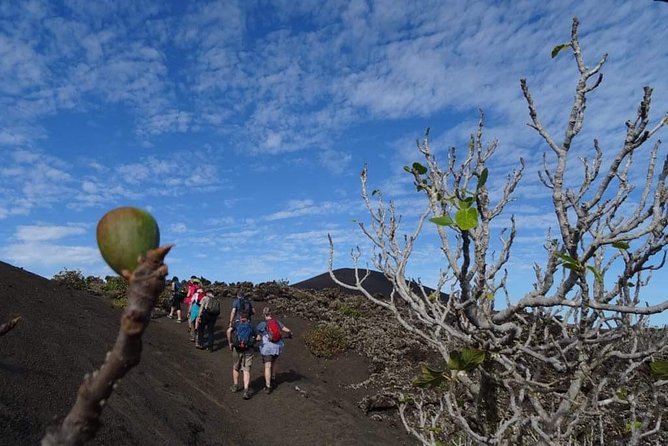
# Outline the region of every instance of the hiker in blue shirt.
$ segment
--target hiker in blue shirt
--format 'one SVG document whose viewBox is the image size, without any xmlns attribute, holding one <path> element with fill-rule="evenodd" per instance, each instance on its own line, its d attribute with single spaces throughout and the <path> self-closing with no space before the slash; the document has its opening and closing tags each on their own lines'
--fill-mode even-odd
<svg viewBox="0 0 668 446">
<path fill-rule="evenodd" d="M 243 386 L 244 390 L 243 397 L 246 400 L 250 399 L 251 395 L 249 387 L 250 383 L 250 375 L 254 353 L 254 345 L 258 336 L 250 322 L 248 313 L 244 312 L 239 314 L 239 320 L 227 329 L 227 338 L 229 347 L 232 352 L 233 363 L 232 367 L 233 383 L 231 387 L 232 392 L 236 392 L 240 390 L 239 384 L 240 372 L 243 371 Z"/>
<path fill-rule="evenodd" d="M 190 304 L 190 308 L 188 313 L 189 319 L 189 324 L 191 328 L 191 343 L 196 341 L 198 327 L 197 324 L 197 319 L 199 315 L 201 301 L 204 297 L 204 289 L 199 287 L 193 296 L 192 296 Z"/>
<path fill-rule="evenodd" d="M 283 323 L 272 317 L 272 310 L 268 307 L 263 308 L 263 315 L 265 320 L 260 322 L 257 326 L 256 331 L 258 334 L 258 338 L 261 342 L 260 347 L 260 352 L 264 366 L 265 392 L 269 395 L 276 386 L 276 362 L 282 351 L 284 344 L 282 339 L 284 335 L 290 339 L 293 333 Z"/>
<path fill-rule="evenodd" d="M 248 319 L 250 320 L 255 313 L 255 311 L 250 300 L 243 291 L 239 291 L 237 298 L 233 301 L 232 308 L 230 314 L 229 323 L 228 327 L 232 327 L 234 322 L 238 322 L 240 314 L 244 312 L 248 313 Z"/>
</svg>

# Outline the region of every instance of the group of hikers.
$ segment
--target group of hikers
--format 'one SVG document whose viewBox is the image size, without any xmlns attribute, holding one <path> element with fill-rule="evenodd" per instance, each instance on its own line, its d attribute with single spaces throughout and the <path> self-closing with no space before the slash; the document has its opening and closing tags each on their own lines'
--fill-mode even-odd
<svg viewBox="0 0 668 446">
<path fill-rule="evenodd" d="M 280 321 L 273 318 L 270 307 L 264 307 L 262 311 L 263 320 L 253 327 L 252 320 L 255 311 L 251 300 L 240 290 L 233 302 L 229 317 L 229 322 L 226 332 L 227 343 L 232 354 L 232 373 L 233 383 L 231 387 L 232 392 L 237 392 L 243 389 L 243 397 L 246 401 L 251 398 L 250 383 L 251 370 L 257 342 L 264 367 L 265 393 L 270 394 L 276 386 L 276 362 L 284 347 L 283 337 L 292 337 L 292 331 Z M 206 293 L 200 279 L 193 275 L 189 281 L 180 281 L 175 275 L 170 282 L 171 295 L 170 312 L 167 317 L 181 323 L 185 320 L 182 316 L 182 306 L 189 308 L 186 313 L 190 338 L 197 349 L 207 349 L 212 353 L 214 349 L 214 338 L 216 321 L 221 312 L 220 298 L 210 291 Z"/>
</svg>

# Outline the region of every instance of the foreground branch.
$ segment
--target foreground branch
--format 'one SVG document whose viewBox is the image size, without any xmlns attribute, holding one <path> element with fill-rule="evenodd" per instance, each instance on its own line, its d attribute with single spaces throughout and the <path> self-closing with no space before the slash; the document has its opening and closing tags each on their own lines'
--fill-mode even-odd
<svg viewBox="0 0 668 446">
<path fill-rule="evenodd" d="M 42 446 L 68 445 L 80 445 L 93 438 L 100 426 L 99 419 L 103 408 L 117 383 L 129 370 L 140 362 L 142 346 L 141 337 L 150 320 L 150 313 L 158 297 L 165 287 L 165 277 L 167 273 L 167 266 L 162 262 L 173 245 L 169 245 L 149 251 L 132 274 L 124 270 L 124 276 L 128 281 L 128 305 L 121 316 L 119 333 L 115 344 L 100 368 L 91 374 L 87 374 L 79 389 L 76 402 L 60 426 L 50 428 L 42 440 Z"/>
<path fill-rule="evenodd" d="M 1 325 L 0 326 L 0 336 L 4 335 L 13 329 L 17 324 L 21 317 L 19 316 Z"/>
</svg>

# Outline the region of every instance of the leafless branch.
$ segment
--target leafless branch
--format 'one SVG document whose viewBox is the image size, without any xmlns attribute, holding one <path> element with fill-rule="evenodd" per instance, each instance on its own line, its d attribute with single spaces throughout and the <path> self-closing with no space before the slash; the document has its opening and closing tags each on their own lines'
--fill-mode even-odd
<svg viewBox="0 0 668 446">
<path fill-rule="evenodd" d="M 162 262 L 173 245 L 168 245 L 150 251 L 133 272 L 124 271 L 124 276 L 128 281 L 128 304 L 121 317 L 119 334 L 113 348 L 107 354 L 104 362 L 98 370 L 86 375 L 78 391 L 77 399 L 69 413 L 60 425 L 49 429 L 41 442 L 42 446 L 80 445 L 93 438 L 99 427 L 99 418 L 106 402 L 122 377 L 132 368 L 140 362 L 142 346 L 141 338 L 150 321 L 150 313 L 158 297 L 165 286 L 165 277 L 168 271 L 166 265 Z"/>
</svg>

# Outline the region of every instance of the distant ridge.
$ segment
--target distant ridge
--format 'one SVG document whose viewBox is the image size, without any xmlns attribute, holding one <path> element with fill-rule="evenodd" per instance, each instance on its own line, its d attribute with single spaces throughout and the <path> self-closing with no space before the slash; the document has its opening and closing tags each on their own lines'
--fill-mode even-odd
<svg viewBox="0 0 668 446">
<path fill-rule="evenodd" d="M 305 289 L 322 290 L 328 288 L 334 288 L 349 294 L 358 294 L 352 290 L 349 290 L 336 284 L 331 278 L 329 272 L 324 273 L 291 285 L 290 286 L 300 289 Z M 369 270 L 369 275 L 363 283 L 364 288 L 373 295 L 380 294 L 388 298 L 393 288 L 392 284 L 381 271 Z M 346 284 L 354 285 L 356 281 L 354 268 L 340 268 L 333 271 L 337 279 Z M 411 285 L 414 292 L 419 290 L 418 283 L 412 281 Z M 425 292 L 429 294 L 435 291 L 435 289 L 424 286 Z M 360 268 L 359 272 L 360 278 L 366 274 L 366 270 Z M 441 293 L 441 299 L 447 299 L 447 294 Z"/>
</svg>

